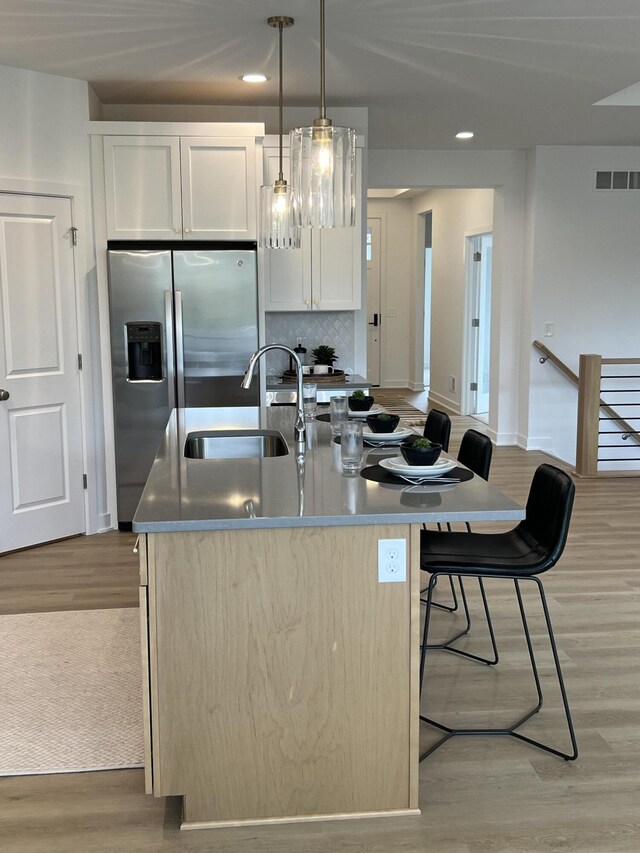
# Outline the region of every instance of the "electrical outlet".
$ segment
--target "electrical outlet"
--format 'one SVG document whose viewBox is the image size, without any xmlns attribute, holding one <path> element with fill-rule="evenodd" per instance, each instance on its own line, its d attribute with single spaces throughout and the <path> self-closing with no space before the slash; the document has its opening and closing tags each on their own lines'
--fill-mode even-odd
<svg viewBox="0 0 640 853">
<path fill-rule="evenodd" d="M 454 392 L 456 391 L 456 380 L 455 376 L 450 376 L 449 379 L 449 391 Z"/>
<path fill-rule="evenodd" d="M 402 539 L 382 539 L 378 541 L 378 580 L 381 583 L 396 582 L 406 582 L 406 540 Z"/>
</svg>

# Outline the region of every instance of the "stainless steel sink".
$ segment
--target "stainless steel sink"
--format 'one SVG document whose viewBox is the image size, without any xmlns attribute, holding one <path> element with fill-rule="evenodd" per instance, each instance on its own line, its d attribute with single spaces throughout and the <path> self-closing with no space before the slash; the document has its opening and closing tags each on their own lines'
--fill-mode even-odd
<svg viewBox="0 0 640 853">
<path fill-rule="evenodd" d="M 223 431 L 203 431 L 188 433 L 185 443 L 184 457 L 194 459 L 222 459 L 245 458 L 259 458 L 283 456 L 288 454 L 288 447 L 281 434 L 274 430 L 235 430 Z"/>
</svg>

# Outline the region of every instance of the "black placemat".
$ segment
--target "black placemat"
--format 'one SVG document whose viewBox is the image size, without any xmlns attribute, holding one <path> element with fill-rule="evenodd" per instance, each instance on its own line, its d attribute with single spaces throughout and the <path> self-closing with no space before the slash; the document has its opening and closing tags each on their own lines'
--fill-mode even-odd
<svg viewBox="0 0 640 853">
<path fill-rule="evenodd" d="M 392 485 L 400 485 L 404 486 L 408 485 L 407 481 L 376 464 L 365 468 L 361 470 L 360 475 L 364 478 L 375 482 Z M 462 482 L 467 481 L 473 478 L 474 474 L 467 469 L 458 466 L 443 474 L 441 478 L 448 479 L 452 478 L 458 479 Z M 433 485 L 438 485 L 440 478 L 433 478 Z M 421 483 L 421 485 L 429 486 L 429 483 Z"/>
</svg>

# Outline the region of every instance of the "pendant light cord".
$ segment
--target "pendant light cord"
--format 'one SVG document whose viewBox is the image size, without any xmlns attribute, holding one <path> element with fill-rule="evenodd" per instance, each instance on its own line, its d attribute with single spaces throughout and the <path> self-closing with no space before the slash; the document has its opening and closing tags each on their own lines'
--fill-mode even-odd
<svg viewBox="0 0 640 853">
<path fill-rule="evenodd" d="M 320 0 L 320 36 L 321 40 L 320 49 L 320 80 L 321 84 L 320 95 L 320 119 L 326 119 L 325 90 L 325 0 Z"/>
<path fill-rule="evenodd" d="M 278 28 L 279 30 L 279 180 L 283 182 L 283 143 L 282 139 L 283 135 L 283 24 L 281 21 Z"/>
</svg>

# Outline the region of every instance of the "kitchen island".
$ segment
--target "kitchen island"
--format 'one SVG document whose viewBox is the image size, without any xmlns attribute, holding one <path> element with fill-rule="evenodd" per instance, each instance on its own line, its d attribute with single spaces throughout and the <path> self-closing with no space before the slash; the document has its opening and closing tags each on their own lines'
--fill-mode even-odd
<svg viewBox="0 0 640 853">
<path fill-rule="evenodd" d="M 418 813 L 419 655 L 419 537 L 422 521 L 483 520 L 519 520 L 524 510 L 479 478 L 451 486 L 388 485 L 341 472 L 339 450 L 326 423 L 310 423 L 306 452 L 297 455 L 292 439 L 293 411 L 286 407 L 176 410 L 172 415 L 132 525 L 140 535 L 142 635 L 144 648 L 146 775 L 147 790 L 157 796 L 183 795 L 183 828 Z M 289 454 L 270 458 L 184 458 L 187 435 L 210 430 L 259 430 L 279 431 L 288 442 Z M 399 539 L 403 570 L 390 582 L 379 582 L 378 541 Z M 373 449 L 363 464 L 370 465 L 394 451 Z"/>
</svg>

